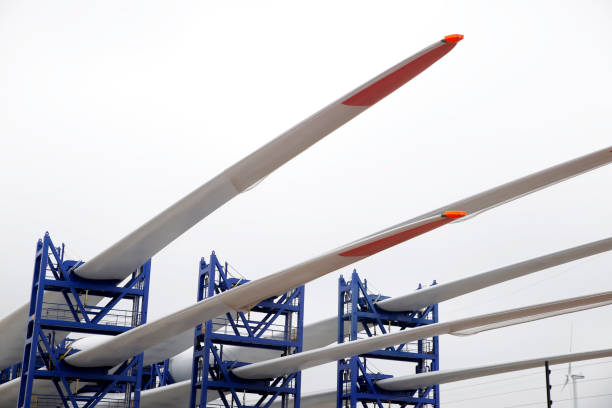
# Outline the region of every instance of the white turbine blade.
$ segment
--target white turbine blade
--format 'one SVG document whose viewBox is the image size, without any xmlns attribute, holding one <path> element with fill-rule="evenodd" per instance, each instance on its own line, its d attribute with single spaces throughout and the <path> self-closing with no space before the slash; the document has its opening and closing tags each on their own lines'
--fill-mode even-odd
<svg viewBox="0 0 612 408">
<path fill-rule="evenodd" d="M 468 198 L 455 202 L 423 215 L 423 217 L 450 209 L 460 208 L 469 215 L 462 220 L 466 220 L 485 211 L 568 179 L 602 166 L 608 164 L 612 161 L 612 145 L 603 149 L 563 163 L 499 186 Z"/>
<path fill-rule="evenodd" d="M 191 380 L 187 380 L 154 389 L 141 391 L 140 408 L 165 408 L 184 407 L 188 405 L 190 396 Z M 20 378 L 15 379 L 0 385 L 0 408 L 13 408 L 17 405 L 20 383 Z M 57 391 L 54 387 L 52 382 L 48 380 L 35 380 L 34 385 L 34 392 L 37 394 L 42 394 L 51 396 L 56 395 Z M 113 397 L 120 398 L 125 394 L 112 394 L 107 396 L 111 398 Z M 217 399 L 216 393 L 212 393 L 209 401 Z"/>
<path fill-rule="evenodd" d="M 187 407 L 189 404 L 191 385 L 191 380 L 179 382 L 169 385 L 149 390 L 142 390 L 140 396 L 140 408 L 164 408 Z"/>
<path fill-rule="evenodd" d="M 261 379 L 274 377 L 313 367 L 363 353 L 429 337 L 447 334 L 451 334 L 479 327 L 480 331 L 500 327 L 505 321 L 507 326 L 522 323 L 526 319 L 533 320 L 587 309 L 612 304 L 612 291 L 601 293 L 567 299 L 514 309 L 425 326 L 334 345 L 323 348 L 252 364 L 234 369 L 233 373 L 241 378 L 250 379 Z"/>
<path fill-rule="evenodd" d="M 486 272 L 474 275 L 448 283 L 440 284 L 425 288 L 406 295 L 390 298 L 377 302 L 377 306 L 384 310 L 391 311 L 409 311 L 416 310 L 497 284 L 579 259 L 612 250 L 612 237 L 564 250 Z"/>
<path fill-rule="evenodd" d="M 26 334 L 26 323 L 28 318 L 29 304 L 25 304 L 5 317 L 0 322 L 0 370 L 15 364 L 21 360 L 23 353 Z"/>
<path fill-rule="evenodd" d="M 13 408 L 17 406 L 20 384 L 20 380 L 21 379 L 17 378 L 0 385 L 0 408 Z"/>
<path fill-rule="evenodd" d="M 274 171 L 281 166 L 416 76 L 450 51 L 457 44 L 458 38 L 447 36 L 446 38 L 433 44 L 389 69 L 306 119 L 227 169 L 101 253 L 79 268 L 76 272 L 79 276 L 90 279 L 123 279 L 135 269 L 212 212 L 231 199 Z"/>
<path fill-rule="evenodd" d="M 81 351 L 66 357 L 65 361 L 72 365 L 85 367 L 104 366 L 112 366 L 128 358 L 162 343 L 167 339 L 191 329 L 202 321 L 206 321 L 232 311 L 245 311 L 265 299 L 285 292 L 333 271 L 451 222 L 458 215 L 454 212 L 448 212 L 414 222 L 403 223 L 351 243 L 287 269 L 247 283 L 202 301 L 165 317 L 138 327 L 114 337 L 85 338 L 72 344 L 73 349 Z M 163 357 L 169 358 L 172 354 Z"/>
<path fill-rule="evenodd" d="M 19 308 L 0 320 L 0 369 L 4 369 L 21 361 L 23 355 L 26 332 L 26 326 L 30 305 L 25 304 Z M 59 304 L 65 302 L 62 294 L 58 292 L 45 293 L 45 302 Z M 97 296 L 88 296 L 88 305 L 96 304 L 102 299 Z M 62 340 L 68 334 L 64 332 L 56 332 L 56 341 Z"/>
<path fill-rule="evenodd" d="M 189 380 L 149 390 L 145 390 L 141 391 L 140 408 L 165 408 L 184 407 L 188 405 L 190 394 L 191 381 Z M 20 383 L 20 378 L 15 379 L 0 385 L 0 408 L 13 408 L 17 406 Z M 57 391 L 50 380 L 34 380 L 34 393 L 52 396 L 57 395 Z M 120 398 L 125 394 L 111 394 L 106 397 L 113 398 Z M 211 400 L 216 399 L 216 394 L 212 394 Z M 40 401 L 38 406 L 42 406 L 43 401 Z M 37 405 L 32 405 L 33 408 Z"/>
<path fill-rule="evenodd" d="M 142 391 L 140 397 L 140 408 L 166 408 L 185 407 L 189 405 L 191 386 L 191 380 L 187 380 L 185 381 L 181 381 L 171 385 L 149 390 Z M 207 402 L 212 402 L 218 399 L 220 403 L 218 391 L 210 391 L 207 396 Z M 201 395 L 199 390 L 197 393 L 197 399 Z M 221 404 L 217 405 L 213 404 L 215 407 L 220 406 L 218 407 L 224 406 Z"/>
<path fill-rule="evenodd" d="M 0 385 L 0 408 L 13 408 L 17 406 L 20 386 L 20 378 L 16 378 Z M 56 390 L 51 381 L 45 380 L 34 380 L 33 389 L 34 394 L 52 395 L 56 393 Z M 32 404 L 32 408 L 36 407 Z"/>
<path fill-rule="evenodd" d="M 308 118 L 232 166 L 167 209 L 80 267 L 76 272 L 79 276 L 90 279 L 113 279 L 122 280 L 156 253 L 213 211 L 308 148 L 315 143 L 415 77 L 451 50 L 460 38 L 449 36 L 433 44 L 389 69 Z M 29 305 L 25 304 L 14 312 L 0 320 L 0 369 L 16 363 L 22 358 L 25 327 Z"/>
<path fill-rule="evenodd" d="M 145 261 L 226 202 L 275 170 L 342 125 L 355 117 L 419 74 L 451 50 L 457 44 L 457 39 L 447 37 L 399 63 L 308 118 L 232 166 L 167 209 L 74 271 L 80 276 L 89 279 L 113 279 L 122 280 Z M 20 361 L 25 335 L 25 323 L 29 306 L 25 304 L 0 321 L 0 369 Z"/>
<path fill-rule="evenodd" d="M 336 388 L 323 391 L 304 393 L 301 394 L 300 403 L 300 408 L 335 408 L 337 407 L 336 403 L 337 391 Z M 271 404 L 269 408 L 282 408 L 282 402 L 278 399 Z"/>
<path fill-rule="evenodd" d="M 462 330 L 459 330 L 449 333 L 456 336 L 468 336 L 495 329 L 515 325 L 557 316 L 559 315 L 581 311 L 599 307 L 605 306 L 611 303 L 610 301 L 606 300 L 599 303 L 591 303 L 584 305 L 575 307 L 570 310 L 565 309 L 560 311 L 556 310 L 511 319 L 501 322 L 494 322 L 480 326 L 476 326 Z"/>
<path fill-rule="evenodd" d="M 392 391 L 411 390 L 437 384 L 442 384 L 510 372 L 524 370 L 543 366 L 546 361 L 551 365 L 555 365 L 579 361 L 603 358 L 612 356 L 612 348 L 605 349 L 537 358 L 526 360 L 486 365 L 461 369 L 443 370 L 391 378 L 383 380 L 377 382 L 376 385 L 385 390 Z"/>
</svg>

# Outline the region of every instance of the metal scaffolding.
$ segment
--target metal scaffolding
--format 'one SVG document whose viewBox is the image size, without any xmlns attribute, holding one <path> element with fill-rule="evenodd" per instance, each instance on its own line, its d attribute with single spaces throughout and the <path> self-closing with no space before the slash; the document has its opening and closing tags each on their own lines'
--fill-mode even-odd
<svg viewBox="0 0 612 408">
<path fill-rule="evenodd" d="M 438 337 L 431 338 L 374 351 L 338 361 L 337 366 L 337 408 L 375 407 L 406 406 L 439 408 L 440 403 L 439 385 L 420 389 L 397 392 L 386 391 L 376 386 L 376 381 L 394 376 L 388 374 L 374 373 L 368 365 L 368 361 L 374 359 L 403 362 L 413 365 L 416 373 L 439 370 L 439 346 Z M 411 328 L 438 322 L 438 305 L 431 305 L 423 310 L 396 312 L 389 312 L 377 307 L 376 302 L 389 298 L 378 294 L 374 295 L 368 292 L 367 280 L 362 281 L 354 270 L 348 283 L 341 275 L 339 279 L 338 296 L 338 343 L 357 340 L 360 336 L 368 337 Z M 350 324 L 349 337 L 345 340 L 345 324 Z"/>
<path fill-rule="evenodd" d="M 222 317 L 207 321 L 195 328 L 191 387 L 190 408 L 215 407 L 236 408 L 267 407 L 273 402 L 280 400 L 283 408 L 293 407 L 300 408 L 301 373 L 297 372 L 275 378 L 263 380 L 245 380 L 232 375 L 231 370 L 248 362 L 232 360 L 232 355 L 246 355 L 242 353 L 236 353 L 237 349 L 259 348 L 274 351 L 279 356 L 302 352 L 304 302 L 304 286 L 262 301 L 246 312 L 228 313 Z M 198 302 L 248 282 L 246 279 L 232 277 L 228 272 L 228 264 L 222 267 L 213 251 L 208 264 L 203 257 L 200 263 L 198 283 Z"/>
<path fill-rule="evenodd" d="M 64 407 L 69 408 L 102 406 L 116 408 L 123 407 L 138 408 L 142 373 L 142 354 L 132 358 L 113 368 L 81 368 L 68 365 L 63 359 L 76 351 L 72 346 L 75 339 L 65 337 L 69 333 L 117 335 L 145 323 L 147 314 L 150 268 L 149 260 L 122 282 L 84 279 L 73 273 L 83 262 L 64 259 L 64 245 L 56 248 L 47 232 L 42 240 L 37 241 L 34 272 L 22 365 L 18 407 Z"/>
</svg>

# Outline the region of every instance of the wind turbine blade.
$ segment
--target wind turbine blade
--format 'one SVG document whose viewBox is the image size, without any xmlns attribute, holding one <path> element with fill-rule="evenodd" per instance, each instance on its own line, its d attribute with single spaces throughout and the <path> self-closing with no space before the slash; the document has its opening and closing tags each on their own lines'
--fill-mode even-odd
<svg viewBox="0 0 612 408">
<path fill-rule="evenodd" d="M 612 237 L 604 239 L 535 258 L 486 272 L 474 275 L 451 282 L 428 287 L 405 295 L 387 299 L 377 302 L 377 306 L 384 310 L 391 311 L 409 311 L 416 310 L 497 284 L 579 259 L 612 250 Z"/>
<path fill-rule="evenodd" d="M 603 358 L 612 356 L 612 348 L 598 350 L 551 356 L 518 361 L 492 364 L 461 369 L 443 370 L 411 375 L 396 377 L 379 381 L 375 384 L 384 390 L 393 391 L 415 389 L 437 384 L 442 384 L 498 374 L 529 369 L 543 366 L 546 361 L 551 365 L 555 365 L 580 361 Z M 565 386 L 569 382 L 566 378 Z"/>
<path fill-rule="evenodd" d="M 456 212 L 448 212 L 414 222 L 403 223 L 371 235 L 284 270 L 247 283 L 207 299 L 155 321 L 150 322 L 114 337 L 85 338 L 72 343 L 73 350 L 82 350 L 66 357 L 65 361 L 72 365 L 85 367 L 112 366 L 128 358 L 162 343 L 167 339 L 192 328 L 201 322 L 215 318 L 231 311 L 246 311 L 262 300 L 285 292 L 317 278 L 446 224 L 459 216 Z"/>
<path fill-rule="evenodd" d="M 455 47 L 459 39 L 447 36 L 389 69 L 306 119 L 238 162 L 161 213 L 80 267 L 76 272 L 79 276 L 90 279 L 123 279 L 135 269 L 212 212 L 271 173 L 290 160 L 406 83 L 437 61 Z"/>
<path fill-rule="evenodd" d="M 20 377 L 19 377 L 0 385 L 0 408 L 13 408 L 17 406 L 20 386 Z M 35 380 L 33 392 L 39 395 L 53 395 L 56 391 L 56 390 L 51 381 L 45 380 Z M 39 406 L 43 405 L 42 400 Z"/>
<path fill-rule="evenodd" d="M 448 36 L 397 64 L 303 121 L 235 164 L 90 260 L 75 271 L 79 276 L 89 279 L 111 279 L 122 280 L 160 250 L 219 207 L 296 156 L 418 75 L 455 47 L 462 36 Z M 26 303 L 14 312 L 0 319 L 0 369 L 18 362 L 22 356 L 25 327 L 29 305 Z"/>
<path fill-rule="evenodd" d="M 0 367 L 5 368 L 15 364 L 21 360 L 23 353 L 25 337 L 26 337 L 26 325 L 29 309 L 29 304 L 25 304 L 9 314 L 0 321 Z M 18 402 L 15 402 L 15 407 Z"/>
<path fill-rule="evenodd" d="M 28 319 L 29 308 L 29 304 L 26 303 L 0 320 L 0 369 L 6 368 L 20 362 L 23 355 L 24 343 L 26 335 L 26 323 Z M 62 304 L 65 300 L 60 292 L 53 292 L 45 294 L 45 302 L 58 304 Z M 89 296 L 89 305 L 98 303 L 101 299 L 97 296 Z M 61 340 L 69 333 L 59 332 L 55 334 L 57 342 Z"/>
<path fill-rule="evenodd" d="M 301 394 L 300 403 L 300 408 L 336 408 L 337 389 L 330 389 L 329 390 L 323 391 L 304 393 Z M 272 403 L 269 408 L 282 408 L 282 401 L 277 400 Z"/>
<path fill-rule="evenodd" d="M 612 302 L 606 300 L 599 303 L 592 303 L 575 307 L 570 310 L 562 309 L 564 310 L 554 310 L 542 313 L 525 316 L 507 320 L 502 322 L 495 322 L 481 326 L 477 326 L 449 333 L 458 336 L 468 336 L 480 333 L 481 332 L 496 329 L 543 319 L 553 317 L 564 314 L 577 312 L 607 305 Z"/>
<path fill-rule="evenodd" d="M 425 326 L 334 345 L 319 349 L 274 359 L 237 368 L 232 371 L 238 377 L 248 379 L 262 379 L 274 377 L 313 367 L 363 353 L 429 337 L 455 333 L 477 328 L 481 331 L 522 323 L 527 319 L 529 321 L 607 305 L 612 303 L 612 291 L 567 299 L 514 309 Z"/>
<path fill-rule="evenodd" d="M 603 149 L 529 175 L 459 201 L 447 205 L 431 212 L 435 213 L 453 208 L 460 208 L 469 215 L 462 220 L 467 220 L 483 212 L 558 183 L 612 162 L 612 145 Z"/>
<path fill-rule="evenodd" d="M 12 408 L 17 406 L 20 384 L 20 378 L 16 378 L 12 380 L 2 384 L 0 384 L 0 407 Z"/>
<path fill-rule="evenodd" d="M 191 379 L 173 384 L 148 390 L 141 391 L 140 398 L 140 408 L 164 408 L 187 407 L 189 404 L 191 385 Z"/>
</svg>

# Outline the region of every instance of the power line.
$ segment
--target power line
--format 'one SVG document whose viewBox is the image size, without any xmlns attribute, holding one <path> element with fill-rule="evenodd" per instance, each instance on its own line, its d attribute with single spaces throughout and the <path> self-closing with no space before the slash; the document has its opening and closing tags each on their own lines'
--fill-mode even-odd
<svg viewBox="0 0 612 408">
<path fill-rule="evenodd" d="M 581 400 L 584 399 L 590 399 L 603 397 L 612 396 L 612 392 L 607 394 L 601 394 L 588 396 L 578 397 L 577 399 Z M 504 408 L 513 408 L 529 406 L 538 405 L 542 404 L 542 402 L 537 402 L 533 403 L 521 404 L 517 405 L 507 406 Z M 574 398 L 568 398 L 566 399 L 554 400 L 554 402 L 559 402 L 570 401 Z"/>
<path fill-rule="evenodd" d="M 542 374 L 539 372 L 533 372 L 535 373 L 524 374 L 495 380 L 487 381 L 482 381 L 482 382 L 449 388 L 444 388 L 445 392 L 450 391 L 468 388 L 484 385 L 515 380 L 519 379 L 523 379 L 527 377 L 538 376 Z M 597 362 L 578 365 L 574 365 L 574 368 L 577 368 L 591 366 L 607 364 L 612 364 L 612 359 L 607 361 Z M 551 368 L 551 371 L 556 372 L 566 369 L 563 367 L 558 367 L 556 368 Z M 537 369 L 534 366 L 533 370 Z"/>
<path fill-rule="evenodd" d="M 538 387 L 527 388 L 521 389 L 517 389 L 500 393 L 482 395 L 480 396 L 467 398 L 463 399 L 444 402 L 444 405 L 447 405 L 462 402 L 480 399 L 491 397 L 504 395 L 511 394 L 518 392 L 538 390 L 540 390 L 545 387 L 541 386 L 540 386 Z"/>
<path fill-rule="evenodd" d="M 574 365 L 574 368 L 584 367 L 589 366 L 600 365 L 604 364 L 608 364 L 612 363 L 612 360 L 608 360 L 606 361 L 598 362 L 582 364 L 578 365 Z"/>
<path fill-rule="evenodd" d="M 454 387 L 450 388 L 445 388 L 444 392 L 455 390 L 485 385 L 502 382 L 515 380 L 518 379 L 524 379 L 524 378 L 538 375 L 542 374 L 538 372 L 539 373 L 534 373 L 522 375 L 518 375 L 506 378 L 498 379 L 499 380 L 483 381 L 478 383 L 461 386 Z"/>
<path fill-rule="evenodd" d="M 527 391 L 541 390 L 546 387 L 543 384 L 542 386 L 526 388 L 516 389 L 509 391 L 491 394 L 487 394 L 458 400 L 452 400 L 444 403 L 444 405 L 452 404 L 461 402 L 474 400 L 510 394 Z M 581 383 L 591 382 L 612 379 L 612 376 L 598 378 L 581 380 Z M 564 384 L 562 383 L 552 385 L 555 387 L 561 386 Z M 555 400 L 558 401 L 564 401 L 562 400 Z"/>
</svg>

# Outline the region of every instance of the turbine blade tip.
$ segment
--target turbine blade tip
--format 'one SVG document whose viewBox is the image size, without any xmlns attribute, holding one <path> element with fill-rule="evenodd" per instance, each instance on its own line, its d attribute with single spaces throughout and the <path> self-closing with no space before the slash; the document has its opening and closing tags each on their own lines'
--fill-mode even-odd
<svg viewBox="0 0 612 408">
<path fill-rule="evenodd" d="M 446 35 L 443 40 L 444 41 L 448 43 L 456 43 L 464 39 L 464 35 L 460 34 L 449 34 L 451 35 Z"/>
<path fill-rule="evenodd" d="M 445 211 L 443 214 L 443 216 L 448 218 L 455 219 L 461 218 L 466 216 L 466 212 L 464 211 Z"/>
</svg>

